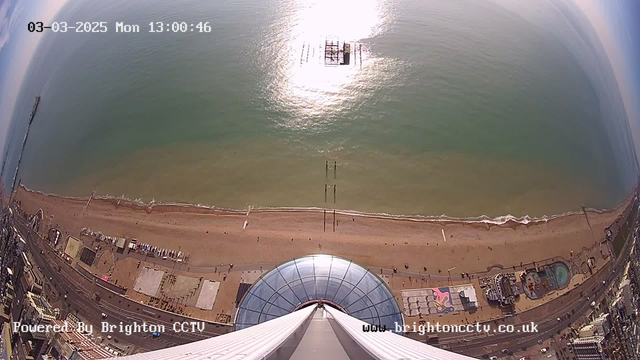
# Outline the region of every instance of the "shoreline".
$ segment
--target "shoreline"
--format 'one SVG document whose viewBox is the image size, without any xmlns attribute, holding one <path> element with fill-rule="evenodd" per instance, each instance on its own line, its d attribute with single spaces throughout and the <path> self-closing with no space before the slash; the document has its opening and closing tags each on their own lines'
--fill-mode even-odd
<svg viewBox="0 0 640 360">
<path fill-rule="evenodd" d="M 157 202 L 153 200 L 149 202 L 145 202 L 140 199 L 133 199 L 122 196 L 118 197 L 110 195 L 93 195 L 86 197 L 67 196 L 31 189 L 22 184 L 18 187 L 30 193 L 48 197 L 78 201 L 100 200 L 111 204 L 116 208 L 121 207 L 133 210 L 143 210 L 149 214 L 155 212 L 180 212 L 200 214 L 233 215 L 247 215 L 251 212 L 260 213 L 321 213 L 325 210 L 334 212 L 338 215 L 344 215 L 365 218 L 406 221 L 430 223 L 480 225 L 484 228 L 489 228 L 494 226 L 503 227 L 510 227 L 524 225 L 534 225 L 574 215 L 581 215 L 585 213 L 579 210 L 550 215 L 544 215 L 540 217 L 533 217 L 526 215 L 520 217 L 509 214 L 493 217 L 483 215 L 472 217 L 452 217 L 444 214 L 437 216 L 411 215 L 399 215 L 384 213 L 365 212 L 353 210 L 321 208 L 315 207 L 254 207 L 250 206 L 246 209 L 240 209 L 224 208 L 213 205 L 173 202 Z M 637 191 L 635 187 L 621 204 L 614 208 L 606 209 L 585 208 L 587 213 L 604 214 L 618 211 L 627 205 Z"/>
<path fill-rule="evenodd" d="M 444 220 L 416 220 L 344 215 L 336 212 L 335 227 L 332 214 L 325 218 L 322 211 L 229 211 L 199 206 L 147 204 L 110 197 L 101 197 L 78 199 L 48 195 L 21 187 L 16 195 L 24 211 L 30 214 L 43 210 L 45 228 L 55 227 L 61 230 L 65 238 L 69 235 L 79 236 L 81 228 L 86 227 L 107 235 L 130 238 L 162 248 L 180 250 L 189 256 L 189 266 L 218 266 L 222 264 L 277 264 L 302 256 L 319 253 L 341 256 L 368 267 L 388 268 L 405 266 L 412 271 L 428 268 L 430 273 L 439 273 L 454 266 L 461 272 L 480 272 L 497 265 L 506 267 L 559 256 L 568 258 L 586 248 L 601 244 L 606 230 L 620 218 L 629 201 L 612 212 L 596 213 L 578 213 L 541 221 L 524 224 L 511 221 L 500 224 Z"/>
</svg>

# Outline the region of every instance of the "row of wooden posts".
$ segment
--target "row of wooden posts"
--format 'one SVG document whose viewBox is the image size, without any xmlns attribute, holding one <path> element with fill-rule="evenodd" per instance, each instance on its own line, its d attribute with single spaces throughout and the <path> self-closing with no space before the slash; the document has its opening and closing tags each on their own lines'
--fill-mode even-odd
<svg viewBox="0 0 640 360">
<path fill-rule="evenodd" d="M 329 180 L 329 163 L 328 159 L 325 163 L 325 176 L 326 180 Z M 331 185 L 325 182 L 324 191 L 325 199 L 325 203 L 327 203 L 327 197 L 328 189 L 330 189 Z M 333 203 L 336 204 L 337 185 L 333 183 Z M 337 177 L 337 161 L 334 161 L 333 172 L 333 179 L 335 180 Z M 335 210 L 333 210 L 333 214 L 332 229 L 335 233 L 336 221 L 335 214 Z M 326 210 L 325 208 L 324 213 L 323 230 L 326 231 Z"/>
<path fill-rule="evenodd" d="M 332 227 L 332 231 L 335 232 L 336 224 L 336 213 L 334 209 L 333 211 L 333 216 Z M 323 231 L 326 231 L 326 220 L 327 212 L 325 208 L 323 216 Z"/>
<path fill-rule="evenodd" d="M 333 187 L 333 202 L 335 205 L 336 201 L 336 197 L 337 185 L 334 184 Z M 325 196 L 325 204 L 327 201 L 327 193 L 328 187 L 331 185 L 325 184 L 324 190 Z"/>
</svg>

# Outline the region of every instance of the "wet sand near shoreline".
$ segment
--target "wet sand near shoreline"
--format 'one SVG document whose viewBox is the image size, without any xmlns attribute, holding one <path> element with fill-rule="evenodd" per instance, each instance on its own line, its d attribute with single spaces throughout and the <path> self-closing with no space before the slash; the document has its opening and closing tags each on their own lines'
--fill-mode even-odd
<svg viewBox="0 0 640 360">
<path fill-rule="evenodd" d="M 477 223 L 399 220 L 336 214 L 338 222 L 334 233 L 332 226 L 333 215 L 327 212 L 326 231 L 323 231 L 323 213 L 308 211 L 289 212 L 285 211 L 251 212 L 247 217 L 245 213 L 234 213 L 199 208 L 162 205 L 149 209 L 115 200 L 93 199 L 84 212 L 88 200 L 66 198 L 29 191 L 21 187 L 16 198 L 27 213 L 34 213 L 41 207 L 44 212 L 44 229 L 53 226 L 60 228 L 66 235 L 79 235 L 83 226 L 110 236 L 132 237 L 142 242 L 165 248 L 180 250 L 189 254 L 189 266 L 215 266 L 221 264 L 278 264 L 296 257 L 319 253 L 330 254 L 345 257 L 366 266 L 404 269 L 405 264 L 409 266 L 409 271 L 423 272 L 425 266 L 429 274 L 446 273 L 448 268 L 456 267 L 455 272 L 482 272 L 495 265 L 510 266 L 561 256 L 567 258 L 604 238 L 604 231 L 623 211 L 627 202 L 615 210 L 602 213 L 588 212 L 590 229 L 583 214 L 568 215 L 547 221 L 528 224 L 509 223 L 502 225 L 492 225 Z M 249 225 L 242 229 L 246 219 Z"/>
</svg>

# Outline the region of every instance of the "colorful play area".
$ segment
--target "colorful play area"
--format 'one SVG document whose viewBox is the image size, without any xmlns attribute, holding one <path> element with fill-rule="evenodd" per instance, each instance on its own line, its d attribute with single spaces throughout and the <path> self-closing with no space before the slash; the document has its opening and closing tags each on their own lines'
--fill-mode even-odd
<svg viewBox="0 0 640 360">
<path fill-rule="evenodd" d="M 539 299 L 543 297 L 547 294 L 553 291 L 565 288 L 569 283 L 571 279 L 571 274 L 567 265 L 563 262 L 557 262 L 550 265 L 526 272 L 523 276 L 523 289 L 526 295 L 531 299 Z"/>
<path fill-rule="evenodd" d="M 462 285 L 453 285 L 445 287 L 434 288 L 408 289 L 401 291 L 403 300 L 404 312 L 406 316 L 412 316 L 454 313 L 460 311 L 474 311 L 477 306 L 477 299 L 475 289 L 472 284 L 464 284 Z"/>
</svg>

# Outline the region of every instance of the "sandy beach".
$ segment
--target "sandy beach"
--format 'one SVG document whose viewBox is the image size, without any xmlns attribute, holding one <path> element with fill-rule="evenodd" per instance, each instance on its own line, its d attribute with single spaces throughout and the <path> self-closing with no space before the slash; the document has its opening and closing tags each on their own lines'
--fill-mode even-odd
<svg viewBox="0 0 640 360">
<path fill-rule="evenodd" d="M 44 231 L 51 226 L 58 227 L 67 235 L 79 235 L 81 228 L 86 227 L 110 236 L 132 237 L 155 246 L 183 251 L 190 256 L 189 266 L 215 266 L 221 264 L 278 264 L 296 257 L 318 253 L 337 255 L 353 260 L 365 266 L 404 269 L 406 263 L 411 271 L 437 274 L 455 266 L 457 272 L 482 272 L 495 265 L 511 266 L 558 256 L 567 257 L 593 245 L 604 238 L 604 231 L 623 211 L 627 203 L 609 212 L 588 212 L 589 228 L 584 214 L 575 214 L 525 225 L 509 222 L 503 225 L 477 223 L 400 220 L 336 214 L 337 223 L 334 233 L 332 225 L 333 214 L 327 211 L 326 231 L 323 229 L 323 212 L 301 211 L 297 212 L 253 211 L 248 215 L 244 213 L 230 213 L 202 208 L 161 205 L 145 208 L 123 201 L 100 199 L 80 199 L 67 198 L 33 192 L 20 187 L 16 199 L 27 213 L 34 213 L 42 207 L 44 214 Z M 249 224 L 243 229 L 246 220 Z"/>
</svg>

